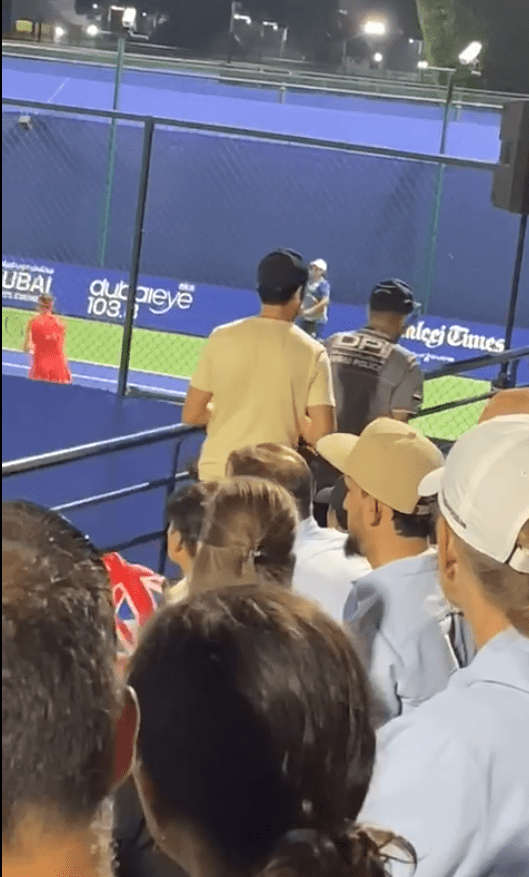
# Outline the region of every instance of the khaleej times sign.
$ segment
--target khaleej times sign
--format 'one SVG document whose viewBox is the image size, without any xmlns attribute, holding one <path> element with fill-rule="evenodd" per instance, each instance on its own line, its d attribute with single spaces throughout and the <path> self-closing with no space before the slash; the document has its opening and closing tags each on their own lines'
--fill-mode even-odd
<svg viewBox="0 0 529 877">
<path fill-rule="evenodd" d="M 33 309 L 41 293 L 51 293 L 55 298 L 57 311 L 64 315 L 108 322 L 122 323 L 125 317 L 128 287 L 126 272 L 5 256 L 2 262 L 2 302 L 5 307 Z M 135 324 L 142 328 L 206 337 L 217 325 L 255 314 L 259 305 L 255 294 L 250 291 L 141 275 L 138 284 L 134 314 Z M 503 327 L 488 324 L 463 322 L 427 315 L 407 328 L 401 343 L 415 353 L 426 370 L 447 362 L 501 352 L 504 348 Z M 332 303 L 325 334 L 357 328 L 365 323 L 365 307 Z M 513 347 L 529 345 L 529 329 L 516 329 L 513 339 Z M 482 370 L 475 375 L 487 379 Z"/>
</svg>

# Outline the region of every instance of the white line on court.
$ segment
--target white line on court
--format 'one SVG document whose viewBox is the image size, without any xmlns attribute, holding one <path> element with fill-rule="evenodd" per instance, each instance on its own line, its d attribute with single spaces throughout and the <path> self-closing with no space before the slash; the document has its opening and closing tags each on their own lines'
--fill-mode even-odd
<svg viewBox="0 0 529 877">
<path fill-rule="evenodd" d="M 117 386 L 117 380 L 108 378 L 93 376 L 85 374 L 79 374 L 72 372 L 72 378 L 80 379 L 88 382 L 99 383 L 97 382 L 111 384 Z M 158 391 L 173 395 L 177 398 L 183 395 L 181 392 L 168 390 L 150 385 L 138 384 L 134 383 L 133 386 L 139 389 L 149 391 L 149 392 Z M 2 361 L 2 367 L 19 369 L 29 374 L 29 366 L 22 364 L 13 363 Z"/>
<path fill-rule="evenodd" d="M 189 381 L 190 377 L 161 372 L 148 370 L 134 367 L 129 369 L 132 372 L 137 372 L 142 374 L 146 374 L 176 379 L 176 380 Z M 96 363 L 92 361 L 76 359 L 71 361 L 99 368 L 106 368 L 118 371 L 118 367 L 112 365 Z M 3 351 L 21 354 L 22 352 L 18 349 L 6 347 L 3 347 Z M 4 362 L 2 363 L 6 365 L 10 365 L 10 363 Z"/>
</svg>

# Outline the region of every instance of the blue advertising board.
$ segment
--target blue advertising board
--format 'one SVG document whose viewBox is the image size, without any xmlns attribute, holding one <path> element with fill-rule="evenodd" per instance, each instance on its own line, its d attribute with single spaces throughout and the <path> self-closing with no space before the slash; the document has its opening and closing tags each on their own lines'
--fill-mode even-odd
<svg viewBox="0 0 529 877">
<path fill-rule="evenodd" d="M 127 272 L 5 256 L 2 263 L 2 302 L 4 306 L 26 309 L 34 307 L 41 292 L 54 294 L 57 311 L 63 315 L 113 323 L 124 323 L 128 286 Z M 205 337 L 218 325 L 252 315 L 258 310 L 259 304 L 256 293 L 251 291 L 151 276 L 140 275 L 134 314 L 135 325 L 147 329 Z M 489 353 L 498 353 L 504 351 L 504 331 L 502 327 L 485 323 L 448 320 L 436 315 L 425 315 L 407 329 L 401 342 L 417 356 L 425 370 L 434 369 L 443 363 L 463 360 Z M 365 323 L 365 309 L 359 305 L 331 304 L 325 336 L 352 328 L 357 328 Z M 529 346 L 529 329 L 515 329 L 512 347 Z M 480 370 L 475 377 L 490 378 Z"/>
</svg>

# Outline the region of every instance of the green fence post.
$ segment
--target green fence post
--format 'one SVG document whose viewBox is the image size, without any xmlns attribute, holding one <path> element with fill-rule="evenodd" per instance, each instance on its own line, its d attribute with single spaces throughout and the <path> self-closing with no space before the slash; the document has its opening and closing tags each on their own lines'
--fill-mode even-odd
<svg viewBox="0 0 529 877">
<path fill-rule="evenodd" d="M 423 313 L 427 314 L 433 283 L 437 246 L 445 167 L 443 163 L 439 162 L 436 172 L 432 210 L 429 227 L 425 266 L 424 282 L 422 298 L 422 307 Z M 456 69 L 452 69 L 449 74 L 446 97 L 445 101 L 439 153 L 443 157 L 446 153 L 446 149 L 450 112 L 454 92 Z"/>
<path fill-rule="evenodd" d="M 112 197 L 115 168 L 117 141 L 117 120 L 113 118 L 110 125 L 109 145 L 105 186 L 98 256 L 98 262 L 101 267 L 105 266 L 108 247 L 108 241 L 110 229 Z M 124 36 L 119 38 L 112 109 L 116 112 L 119 108 L 119 94 L 124 58 L 126 41 Z"/>
</svg>

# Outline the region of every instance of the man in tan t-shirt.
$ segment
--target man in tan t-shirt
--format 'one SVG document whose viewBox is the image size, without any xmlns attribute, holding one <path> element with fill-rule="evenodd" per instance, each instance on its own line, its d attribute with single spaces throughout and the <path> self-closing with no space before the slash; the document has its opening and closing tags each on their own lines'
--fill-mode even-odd
<svg viewBox="0 0 529 877">
<path fill-rule="evenodd" d="M 300 255 L 288 250 L 279 250 L 265 257 L 258 267 L 258 290 L 262 305 L 260 315 L 217 327 L 209 337 L 189 386 L 182 416 L 183 423 L 206 426 L 207 432 L 199 463 L 200 480 L 222 479 L 229 454 L 240 447 L 270 442 L 296 447 L 301 437 L 311 445 L 335 429 L 335 407 L 329 359 L 323 346 L 293 324 L 299 312 L 302 292 L 308 277 L 308 270 Z"/>
</svg>

